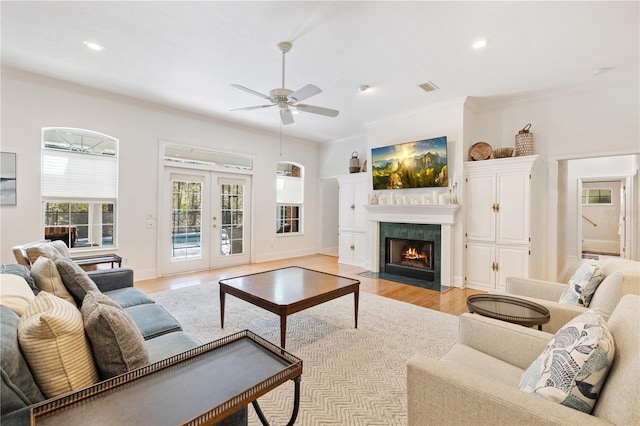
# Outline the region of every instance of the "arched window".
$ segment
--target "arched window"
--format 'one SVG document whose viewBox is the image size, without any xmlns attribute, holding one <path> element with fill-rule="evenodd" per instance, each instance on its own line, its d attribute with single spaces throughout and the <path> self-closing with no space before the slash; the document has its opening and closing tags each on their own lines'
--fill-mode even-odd
<svg viewBox="0 0 640 426">
<path fill-rule="evenodd" d="M 118 140 L 110 136 L 87 130 L 68 128 L 42 128 L 42 167 L 41 194 L 43 206 L 43 238 L 51 240 L 63 240 L 70 249 L 116 247 L 116 215 L 118 183 Z"/>
<path fill-rule="evenodd" d="M 277 206 L 276 217 L 276 232 L 279 234 L 299 234 L 303 232 L 302 216 L 302 212 L 304 197 L 304 167 L 295 163 L 287 162 L 281 162 L 277 164 L 277 197 L 276 202 Z"/>
</svg>

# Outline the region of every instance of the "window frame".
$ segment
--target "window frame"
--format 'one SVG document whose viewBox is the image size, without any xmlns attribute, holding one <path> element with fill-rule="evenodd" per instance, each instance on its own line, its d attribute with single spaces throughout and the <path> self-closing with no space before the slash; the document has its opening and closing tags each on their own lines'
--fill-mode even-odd
<svg viewBox="0 0 640 426">
<path fill-rule="evenodd" d="M 295 162 L 287 161 L 282 161 L 277 163 L 276 170 L 276 236 L 289 236 L 304 235 L 304 230 L 303 212 L 304 210 L 304 166 Z M 286 188 L 290 191 L 293 189 L 299 190 L 299 194 L 282 194 L 280 191 Z M 297 222 L 297 230 L 295 226 L 290 226 L 290 230 L 285 229 L 286 224 L 292 225 Z M 292 179 L 300 179 L 299 186 L 296 182 L 294 186 Z M 293 210 L 295 212 L 292 216 Z"/>
<path fill-rule="evenodd" d="M 89 130 L 65 127 L 42 127 L 41 142 L 41 227 L 44 239 L 52 235 L 65 241 L 71 253 L 111 250 L 118 249 L 118 206 L 119 140 L 109 135 Z M 105 186 L 96 185 L 96 188 L 105 188 L 104 192 L 96 196 L 85 189 L 78 191 L 77 195 L 70 193 L 65 195 L 64 186 L 60 189 L 47 184 L 45 179 L 56 174 L 49 168 L 51 159 L 66 159 L 73 165 L 74 158 L 83 164 L 95 161 L 107 165 L 109 171 Z M 63 205 L 68 204 L 66 211 L 62 211 L 63 216 L 52 222 L 48 209 L 51 204 Z M 86 223 L 75 223 L 72 217 L 74 213 L 78 215 L 86 214 Z M 62 179 L 78 179 L 71 173 L 63 173 L 67 170 L 63 167 Z M 75 237 L 67 228 L 66 237 L 60 238 L 65 232 L 64 227 L 76 226 Z M 104 178 L 101 174 L 96 177 L 87 175 L 87 180 L 97 182 Z M 81 211 L 72 212 L 72 205 L 80 205 Z M 82 235 L 86 242 L 79 244 Z M 104 222 L 105 215 L 110 221 Z M 68 144 L 63 140 L 69 138 Z M 108 240 L 111 244 L 103 244 Z M 103 210 L 107 204 L 107 211 Z M 56 177 L 52 182 L 57 182 Z M 77 140 L 81 141 L 78 145 Z"/>
<path fill-rule="evenodd" d="M 593 187 L 588 188 L 582 188 L 581 201 L 582 206 L 609 206 L 613 205 L 613 191 L 611 188 Z M 602 191 L 609 191 L 609 202 L 591 202 L 592 197 L 591 192 L 595 192 L 598 191 L 597 199 L 607 198 L 602 196 Z"/>
</svg>

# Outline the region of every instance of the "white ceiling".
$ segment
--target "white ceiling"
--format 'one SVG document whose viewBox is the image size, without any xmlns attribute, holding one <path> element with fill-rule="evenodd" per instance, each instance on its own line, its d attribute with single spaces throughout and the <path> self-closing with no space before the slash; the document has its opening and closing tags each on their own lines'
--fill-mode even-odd
<svg viewBox="0 0 640 426">
<path fill-rule="evenodd" d="M 264 104 L 264 100 L 230 86 L 233 82 L 266 94 L 281 84 L 281 54 L 276 45 L 282 41 L 293 41 L 293 48 L 286 58 L 286 87 L 295 90 L 311 82 L 324 91 L 304 103 L 341 110 L 336 119 L 301 112 L 293 125 L 283 126 L 283 133 L 316 141 L 334 140 L 365 134 L 364 125 L 428 107 L 432 104 L 468 96 L 496 99 L 598 84 L 619 79 L 639 79 L 639 2 L 475 2 L 315 2 L 309 1 L 287 2 L 211 2 L 148 1 L 134 2 L 19 2 L 1 1 L 1 56 L 4 65 L 172 106 L 248 125 L 277 131 L 280 125 L 277 107 L 248 111 L 228 111 L 234 108 Z M 484 50 L 472 50 L 471 43 L 481 36 L 491 40 Z M 428 94 L 417 86 L 430 80 L 441 89 Z M 93 41 L 105 46 L 104 52 L 90 51 L 82 42 Z M 613 70 L 594 77 L 593 70 L 610 66 Z M 355 89 L 363 83 L 374 89 L 361 94 Z"/>
</svg>

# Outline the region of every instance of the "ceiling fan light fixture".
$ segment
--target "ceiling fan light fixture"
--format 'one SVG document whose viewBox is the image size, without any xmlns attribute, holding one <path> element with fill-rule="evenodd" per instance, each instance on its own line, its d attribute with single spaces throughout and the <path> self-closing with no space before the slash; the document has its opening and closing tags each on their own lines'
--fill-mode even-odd
<svg viewBox="0 0 640 426">
<path fill-rule="evenodd" d="M 369 90 L 370 88 L 370 86 L 365 84 L 362 84 L 358 86 L 358 92 L 364 92 Z"/>
</svg>

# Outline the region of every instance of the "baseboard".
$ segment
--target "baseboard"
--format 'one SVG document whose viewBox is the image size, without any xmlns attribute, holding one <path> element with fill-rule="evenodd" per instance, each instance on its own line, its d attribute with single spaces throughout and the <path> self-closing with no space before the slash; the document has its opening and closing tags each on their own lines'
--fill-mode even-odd
<svg viewBox="0 0 640 426">
<path fill-rule="evenodd" d="M 308 249 L 306 250 L 289 251 L 279 252 L 273 252 L 260 255 L 257 255 L 255 259 L 255 263 L 260 263 L 269 261 L 280 260 L 290 258 L 301 257 L 315 254 L 319 254 L 316 250 L 312 249 Z"/>
</svg>

